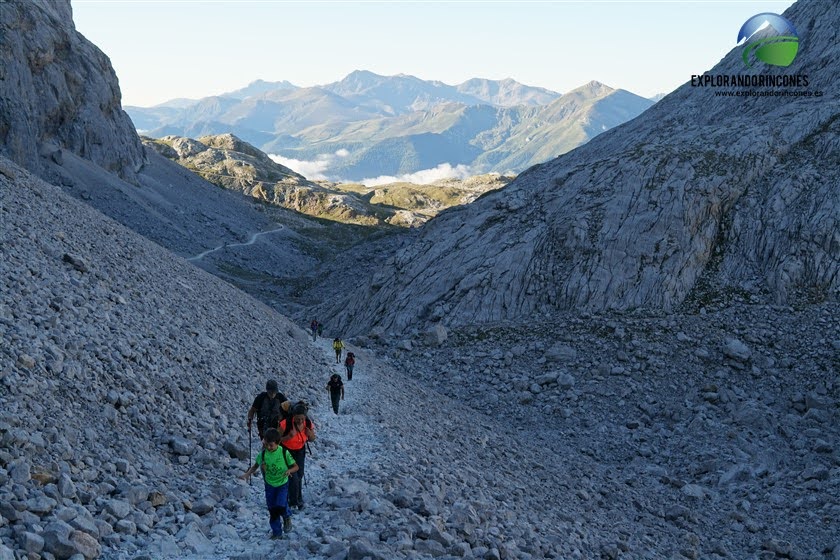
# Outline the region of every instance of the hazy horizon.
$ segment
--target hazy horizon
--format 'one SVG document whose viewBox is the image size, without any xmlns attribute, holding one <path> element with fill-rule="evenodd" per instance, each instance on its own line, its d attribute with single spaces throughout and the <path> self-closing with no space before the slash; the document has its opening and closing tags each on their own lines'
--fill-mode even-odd
<svg viewBox="0 0 840 560">
<path fill-rule="evenodd" d="M 754 14 L 769 11 L 781 13 L 793 3 L 788 0 L 712 2 L 687 1 L 527 2 L 354 2 L 220 1 L 216 2 L 131 0 L 122 2 L 76 0 L 73 4 L 75 27 L 109 56 L 120 81 L 124 105 L 148 107 L 178 98 L 197 99 L 239 89 L 259 79 L 271 82 L 286 81 L 304 88 L 338 81 L 354 70 L 366 70 L 385 76 L 404 74 L 454 85 L 475 77 L 496 80 L 510 78 L 526 85 L 549 89 L 562 94 L 593 80 L 649 98 L 672 90 L 713 66 L 735 46 L 739 27 Z"/>
</svg>

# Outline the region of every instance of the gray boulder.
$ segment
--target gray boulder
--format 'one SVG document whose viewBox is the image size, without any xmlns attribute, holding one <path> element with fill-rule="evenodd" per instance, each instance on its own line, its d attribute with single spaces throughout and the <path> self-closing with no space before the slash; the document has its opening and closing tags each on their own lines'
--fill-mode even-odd
<svg viewBox="0 0 840 560">
<path fill-rule="evenodd" d="M 55 521 L 46 526 L 42 535 L 44 540 L 44 550 L 52 554 L 57 558 L 62 559 L 66 559 L 78 552 L 75 543 L 70 539 L 75 530 L 69 524 L 59 521 Z"/>
<path fill-rule="evenodd" d="M 448 333 L 445 327 L 440 323 L 435 324 L 423 333 L 423 343 L 430 346 L 438 346 L 444 343 L 448 337 Z"/>
<path fill-rule="evenodd" d="M 724 355 L 732 359 L 743 362 L 749 361 L 752 355 L 752 352 L 746 344 L 736 338 L 728 338 L 725 342 L 723 350 Z"/>
</svg>

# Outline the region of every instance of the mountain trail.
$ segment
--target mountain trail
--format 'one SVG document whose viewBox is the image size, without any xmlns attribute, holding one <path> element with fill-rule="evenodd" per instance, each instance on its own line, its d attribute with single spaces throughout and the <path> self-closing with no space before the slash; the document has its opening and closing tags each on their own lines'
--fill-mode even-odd
<svg viewBox="0 0 840 560">
<path fill-rule="evenodd" d="M 242 247 L 254 244 L 258 237 L 282 230 L 285 227 L 281 226 L 275 229 L 263 232 L 259 232 L 252 235 L 248 242 L 242 243 L 229 243 L 223 244 L 194 256 L 186 259 L 189 261 L 195 262 L 202 259 L 209 254 L 216 252 L 224 248 Z"/>
<path fill-rule="evenodd" d="M 391 415 L 397 412 L 388 409 L 387 399 L 380 390 L 388 366 L 378 362 L 371 353 L 353 348 L 358 360 L 352 381 L 347 381 L 343 361 L 336 364 L 330 338 L 319 338 L 313 345 L 324 353 L 323 371 L 302 373 L 323 379 L 324 395 L 327 381 L 334 372 L 340 374 L 345 384 L 345 400 L 341 401 L 338 415 L 334 415 L 328 398 L 317 400 L 324 404 L 314 404 L 310 395 L 285 394 L 292 402 L 303 399 L 310 402 L 310 416 L 316 427 L 316 441 L 310 443 L 305 465 L 304 496 L 305 510 L 293 510 L 293 529 L 284 541 L 271 541 L 262 479 L 255 475 L 241 503 L 240 510 L 232 528 L 238 536 L 214 540 L 211 549 L 191 555 L 180 554 L 169 557 L 184 560 L 204 560 L 273 558 L 278 550 L 284 550 L 287 558 L 313 559 L 322 558 L 306 545 L 326 527 L 342 524 L 341 518 L 345 515 L 330 498 L 335 481 L 364 491 L 366 484 L 357 477 L 389 452 L 381 435 L 381 427 L 369 410 L 369 403 L 377 403 L 377 409 Z M 253 456 L 259 452 L 259 442 L 255 433 L 253 439 Z M 121 555 L 111 556 L 106 553 L 103 558 L 124 559 L 136 557 Z M 237 480 L 235 484 L 244 485 L 248 484 Z"/>
</svg>

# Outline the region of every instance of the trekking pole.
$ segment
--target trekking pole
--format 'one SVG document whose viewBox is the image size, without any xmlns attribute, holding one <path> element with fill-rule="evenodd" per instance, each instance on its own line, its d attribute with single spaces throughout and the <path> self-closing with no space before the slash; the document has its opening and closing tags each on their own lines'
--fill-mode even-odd
<svg viewBox="0 0 840 560">
<path fill-rule="evenodd" d="M 249 440 L 249 468 L 251 467 L 252 463 L 251 464 L 252 458 L 252 432 L 251 425 L 249 422 L 248 426 Z M 252 485 L 252 477 L 248 477 L 249 481 L 249 485 Z"/>
</svg>

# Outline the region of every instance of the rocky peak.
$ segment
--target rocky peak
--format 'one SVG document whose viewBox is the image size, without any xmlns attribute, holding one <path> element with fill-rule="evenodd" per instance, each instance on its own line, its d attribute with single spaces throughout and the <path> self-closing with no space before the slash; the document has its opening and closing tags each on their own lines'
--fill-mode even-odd
<svg viewBox="0 0 840 560">
<path fill-rule="evenodd" d="M 579 92 L 588 94 L 592 96 L 603 96 L 616 90 L 602 83 L 595 80 L 593 80 L 573 90 L 569 93 Z"/>
<path fill-rule="evenodd" d="M 132 179 L 143 164 L 145 152 L 129 118 L 122 110 L 118 81 L 107 56 L 75 30 L 69 0 L 34 0 L 30 2 L 0 2 L 0 34 L 2 38 L 3 64 L 0 68 L 0 112 L 6 121 L 0 126 L 0 153 L 32 170 L 44 174 L 47 158 L 59 163 L 61 150 L 68 150 L 124 178 Z"/>
</svg>

